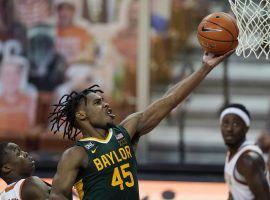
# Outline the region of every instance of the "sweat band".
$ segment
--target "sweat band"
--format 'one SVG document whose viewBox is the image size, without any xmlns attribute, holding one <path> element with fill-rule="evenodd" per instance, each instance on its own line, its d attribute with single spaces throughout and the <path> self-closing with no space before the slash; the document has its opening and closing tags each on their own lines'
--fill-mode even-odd
<svg viewBox="0 0 270 200">
<path fill-rule="evenodd" d="M 221 123 L 223 118 L 224 118 L 225 115 L 230 114 L 234 114 L 238 116 L 245 122 L 246 126 L 250 127 L 248 126 L 250 126 L 250 121 L 249 117 L 245 112 L 238 108 L 232 107 L 230 107 L 222 111 L 221 115 L 220 116 L 220 123 Z"/>
</svg>

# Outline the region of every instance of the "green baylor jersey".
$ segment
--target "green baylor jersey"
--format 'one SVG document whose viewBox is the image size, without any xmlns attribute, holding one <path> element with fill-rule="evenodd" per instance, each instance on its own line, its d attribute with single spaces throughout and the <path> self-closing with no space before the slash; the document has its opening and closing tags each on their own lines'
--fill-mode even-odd
<svg viewBox="0 0 270 200">
<path fill-rule="evenodd" d="M 89 159 L 87 168 L 79 170 L 76 180 L 75 186 L 81 200 L 139 200 L 139 194 L 137 174 L 137 163 L 131 143 L 130 137 L 124 127 L 118 125 L 110 129 L 107 138 L 104 140 L 97 139 L 91 137 L 82 139 L 76 142 L 76 145 L 83 147 L 86 151 Z"/>
</svg>

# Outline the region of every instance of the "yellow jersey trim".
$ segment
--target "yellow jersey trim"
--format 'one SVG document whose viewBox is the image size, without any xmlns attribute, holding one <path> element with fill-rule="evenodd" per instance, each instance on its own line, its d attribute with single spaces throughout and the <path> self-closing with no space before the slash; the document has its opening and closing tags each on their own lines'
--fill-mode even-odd
<svg viewBox="0 0 270 200">
<path fill-rule="evenodd" d="M 100 139 L 92 137 L 89 137 L 78 140 L 80 141 L 94 141 L 102 143 L 108 143 L 110 140 L 112 136 L 112 129 L 109 129 L 109 132 L 106 138 L 104 139 Z"/>
<path fill-rule="evenodd" d="M 79 199 L 82 200 L 84 196 L 83 185 L 82 179 L 80 179 L 76 184 L 75 182 L 75 187 L 79 196 Z"/>
</svg>

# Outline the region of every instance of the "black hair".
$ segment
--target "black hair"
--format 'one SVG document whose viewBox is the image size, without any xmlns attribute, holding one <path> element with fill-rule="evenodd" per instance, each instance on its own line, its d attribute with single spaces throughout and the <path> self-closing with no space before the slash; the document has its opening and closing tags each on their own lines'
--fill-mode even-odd
<svg viewBox="0 0 270 200">
<path fill-rule="evenodd" d="M 247 114 L 250 120 L 251 118 L 250 113 L 249 112 L 244 105 L 237 103 L 234 103 L 226 105 L 221 109 L 221 112 L 226 109 L 229 108 L 237 108 L 241 110 Z"/>
<path fill-rule="evenodd" d="M 4 164 L 6 157 L 7 154 L 5 150 L 8 144 L 8 142 L 1 142 L 0 145 L 0 177 L 2 177 L 2 172 L 1 170 Z"/>
<path fill-rule="evenodd" d="M 50 113 L 49 118 L 51 118 L 50 122 L 52 123 L 51 131 L 55 134 L 60 131 L 60 127 L 64 126 L 64 131 L 63 138 L 68 137 L 68 139 L 73 140 L 73 142 L 76 138 L 81 132 L 76 125 L 76 119 L 75 114 L 79 105 L 82 99 L 83 100 L 84 100 L 85 105 L 87 104 L 87 100 L 86 96 L 90 93 L 96 93 L 98 92 L 103 93 L 103 91 L 99 89 L 99 85 L 94 85 L 78 93 L 76 91 L 72 91 L 70 94 L 66 94 L 62 96 L 58 103 L 59 104 L 51 105 L 55 107 L 53 111 Z"/>
</svg>

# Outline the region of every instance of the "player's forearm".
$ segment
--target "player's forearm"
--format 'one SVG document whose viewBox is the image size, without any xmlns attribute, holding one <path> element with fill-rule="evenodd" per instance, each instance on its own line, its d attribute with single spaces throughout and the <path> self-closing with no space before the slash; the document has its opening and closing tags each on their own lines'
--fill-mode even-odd
<svg viewBox="0 0 270 200">
<path fill-rule="evenodd" d="M 177 106 L 180 103 L 192 92 L 194 88 L 196 88 L 207 75 L 212 69 L 212 68 L 207 65 L 203 65 L 201 68 L 175 85 L 166 92 L 165 96 L 170 96 L 170 98 L 169 98 L 173 107 Z"/>
<path fill-rule="evenodd" d="M 211 70 L 211 68 L 205 65 L 201 68 L 185 79 L 177 84 L 164 96 L 160 99 L 151 104 L 142 114 L 139 121 L 136 132 L 139 132 L 141 136 L 142 135 L 147 133 L 150 131 L 159 124 L 162 119 L 167 116 L 169 112 L 184 100 L 190 93 L 204 78 Z"/>
</svg>

